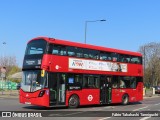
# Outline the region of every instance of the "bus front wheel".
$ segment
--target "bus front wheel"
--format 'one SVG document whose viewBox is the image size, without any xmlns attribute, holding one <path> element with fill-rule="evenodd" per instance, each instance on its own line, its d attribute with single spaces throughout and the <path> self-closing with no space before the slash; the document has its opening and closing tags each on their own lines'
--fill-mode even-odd
<svg viewBox="0 0 160 120">
<path fill-rule="evenodd" d="M 69 100 L 69 108 L 77 108 L 79 105 L 79 97 L 76 95 L 72 95 Z"/>
<path fill-rule="evenodd" d="M 127 105 L 129 102 L 129 96 L 126 94 L 125 93 L 122 97 L 122 103 L 123 105 Z"/>
</svg>

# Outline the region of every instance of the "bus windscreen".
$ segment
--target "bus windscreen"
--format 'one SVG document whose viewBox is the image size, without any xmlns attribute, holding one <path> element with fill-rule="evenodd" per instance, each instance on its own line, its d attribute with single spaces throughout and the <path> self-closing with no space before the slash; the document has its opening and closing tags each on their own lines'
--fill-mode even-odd
<svg viewBox="0 0 160 120">
<path fill-rule="evenodd" d="M 44 54 L 46 49 L 46 46 L 47 42 L 43 40 L 35 40 L 33 41 L 32 41 L 28 43 L 25 55 L 31 55 L 40 54 Z"/>
<path fill-rule="evenodd" d="M 41 77 L 41 70 L 31 70 L 27 71 L 23 71 L 23 76 L 22 80 L 21 87 L 23 90 L 23 91 L 28 92 L 34 92 L 43 88 L 44 88 L 46 81 L 47 80 L 43 77 Z"/>
</svg>

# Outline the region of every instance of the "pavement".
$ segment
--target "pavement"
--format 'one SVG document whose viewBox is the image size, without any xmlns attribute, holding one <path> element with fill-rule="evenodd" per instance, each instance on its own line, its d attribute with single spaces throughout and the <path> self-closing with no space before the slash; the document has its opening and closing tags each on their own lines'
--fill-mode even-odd
<svg viewBox="0 0 160 120">
<path fill-rule="evenodd" d="M 3 90 L 5 91 L 0 91 L 0 98 L 19 98 L 19 90 Z"/>
<path fill-rule="evenodd" d="M 149 94 L 151 95 L 147 95 L 143 96 L 144 99 L 148 98 L 159 97 L 160 97 L 160 94 L 153 94 L 155 95 Z"/>
</svg>

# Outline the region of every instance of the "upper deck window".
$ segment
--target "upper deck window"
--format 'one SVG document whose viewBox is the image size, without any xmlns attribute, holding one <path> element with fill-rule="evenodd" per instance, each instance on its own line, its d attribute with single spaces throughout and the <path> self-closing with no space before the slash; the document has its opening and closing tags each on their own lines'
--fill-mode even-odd
<svg viewBox="0 0 160 120">
<path fill-rule="evenodd" d="M 142 64 L 142 58 L 140 57 L 135 56 L 131 56 L 131 63 L 140 64 Z"/>
<path fill-rule="evenodd" d="M 77 51 L 76 47 L 68 46 L 67 48 L 68 52 L 68 56 L 75 56 L 76 54 L 76 49 Z"/>
<path fill-rule="evenodd" d="M 107 52 L 102 52 L 101 50 L 100 55 L 100 60 L 111 60 L 112 58 L 111 57 L 111 53 Z"/>
<path fill-rule="evenodd" d="M 99 59 L 99 51 L 95 50 L 87 49 L 83 49 L 84 58 L 98 59 Z"/>
<path fill-rule="evenodd" d="M 52 54 L 65 56 L 66 54 L 67 56 L 66 47 L 65 46 L 59 45 L 54 45 L 53 47 Z"/>
<path fill-rule="evenodd" d="M 117 59 L 119 58 L 119 54 L 115 53 L 112 53 L 112 61 L 116 62 L 120 60 Z"/>
<path fill-rule="evenodd" d="M 34 40 L 30 42 L 29 42 L 27 46 L 26 53 L 24 54 L 29 55 L 42 54 L 44 54 L 46 49 L 46 46 L 47 42 L 43 40 Z"/>
<path fill-rule="evenodd" d="M 128 55 L 120 54 L 119 57 L 119 61 L 122 62 L 126 63 L 130 63 L 130 56 Z"/>
</svg>

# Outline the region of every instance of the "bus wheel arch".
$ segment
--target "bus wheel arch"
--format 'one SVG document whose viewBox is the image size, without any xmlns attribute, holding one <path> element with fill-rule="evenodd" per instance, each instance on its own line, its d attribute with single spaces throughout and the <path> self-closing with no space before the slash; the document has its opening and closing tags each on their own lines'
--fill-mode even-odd
<svg viewBox="0 0 160 120">
<path fill-rule="evenodd" d="M 122 97 L 122 104 L 125 105 L 129 104 L 129 95 L 125 93 Z"/>
<path fill-rule="evenodd" d="M 71 108 L 77 108 L 78 107 L 80 103 L 79 96 L 77 94 L 73 94 L 69 97 L 68 102 L 68 107 Z"/>
</svg>

